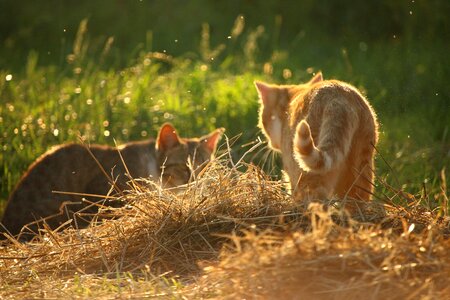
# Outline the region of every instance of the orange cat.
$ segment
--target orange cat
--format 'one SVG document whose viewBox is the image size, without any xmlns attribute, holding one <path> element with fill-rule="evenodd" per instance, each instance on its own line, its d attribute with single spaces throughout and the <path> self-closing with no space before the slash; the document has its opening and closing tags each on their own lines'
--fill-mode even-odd
<svg viewBox="0 0 450 300">
<path fill-rule="evenodd" d="M 163 187 L 173 187 L 185 184 L 190 180 L 192 171 L 198 173 L 213 156 L 218 142 L 222 135 L 224 129 L 217 129 L 205 137 L 184 139 L 179 137 L 172 125 L 166 124 L 161 127 L 156 141 L 150 140 L 127 143 L 118 147 L 113 147 L 98 145 L 85 146 L 77 144 L 67 144 L 58 146 L 45 153 L 34 162 L 23 176 L 15 189 L 10 196 L 1 222 L 5 228 L 0 227 L 1 232 L 6 228 L 8 232 L 14 235 L 19 233 L 24 225 L 47 216 L 51 216 L 46 221 L 51 228 L 55 228 L 70 218 L 75 218 L 74 213 L 88 205 L 80 201 L 84 197 L 94 202 L 99 201 L 104 204 L 104 199 L 100 198 L 54 193 L 53 191 L 73 192 L 81 194 L 106 195 L 111 192 L 127 189 L 128 171 L 132 178 L 143 177 L 157 181 L 161 180 Z M 86 222 L 81 218 L 77 218 L 77 225 L 85 226 Z M 86 211 L 94 214 L 96 210 L 95 206 Z M 29 225 L 30 230 L 36 231 L 37 225 Z M 192 168 L 188 168 L 188 160 L 192 161 Z M 62 206 L 63 202 L 71 202 L 71 204 Z M 114 189 L 111 181 L 115 180 Z M 103 167 L 104 171 L 99 167 L 98 163 Z"/>
<path fill-rule="evenodd" d="M 261 82 L 255 82 L 261 102 L 260 117 L 260 127 L 269 140 L 269 145 L 275 150 L 281 152 L 283 167 L 289 178 L 292 191 L 295 199 L 302 200 L 325 199 L 336 196 L 340 199 L 351 198 L 370 200 L 373 192 L 374 151 L 378 138 L 378 125 L 374 111 L 368 102 L 355 87 L 343 82 L 335 80 L 323 80 L 322 74 L 318 73 L 308 83 L 296 85 L 272 85 Z"/>
</svg>

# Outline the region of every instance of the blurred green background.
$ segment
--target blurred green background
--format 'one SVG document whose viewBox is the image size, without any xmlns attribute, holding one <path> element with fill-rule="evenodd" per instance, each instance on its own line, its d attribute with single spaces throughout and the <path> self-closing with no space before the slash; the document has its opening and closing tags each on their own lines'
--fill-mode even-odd
<svg viewBox="0 0 450 300">
<path fill-rule="evenodd" d="M 256 79 L 279 83 L 299 83 L 307 80 L 317 71 L 322 70 L 325 77 L 347 81 L 361 89 L 376 109 L 381 123 L 381 138 L 377 163 L 377 175 L 382 179 L 419 197 L 432 206 L 438 205 L 442 195 L 448 191 L 442 170 L 450 165 L 450 58 L 450 1 L 426 0 L 400 1 L 338 1 L 312 0 L 298 1 L 174 0 L 134 1 L 117 0 L 105 1 L 29 1 L 0 1 L 0 201 L 5 199 L 29 164 L 52 145 L 83 138 L 92 142 L 114 144 L 113 138 L 122 142 L 155 136 L 159 126 L 166 121 L 172 122 L 183 136 L 203 135 L 216 127 L 226 127 L 229 138 L 241 134 L 232 150 L 236 158 L 249 148 L 240 147 L 262 136 L 256 127 L 258 104 L 253 83 Z M 246 158 L 262 166 L 274 176 L 279 173 L 262 148 L 259 154 L 251 154 Z M 380 185 L 376 194 L 386 193 L 385 187 Z"/>
</svg>

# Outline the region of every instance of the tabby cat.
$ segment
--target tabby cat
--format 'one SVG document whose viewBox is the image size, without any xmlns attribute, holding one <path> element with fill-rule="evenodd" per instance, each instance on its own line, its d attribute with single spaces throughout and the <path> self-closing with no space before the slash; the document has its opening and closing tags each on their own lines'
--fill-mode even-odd
<svg viewBox="0 0 450 300">
<path fill-rule="evenodd" d="M 150 178 L 155 181 L 161 181 L 163 187 L 174 187 L 185 184 L 190 180 L 193 171 L 198 173 L 213 156 L 223 132 L 223 128 L 217 129 L 208 135 L 198 138 L 180 138 L 171 124 L 164 124 L 160 129 L 156 142 L 151 140 L 132 142 L 116 147 L 97 145 L 84 146 L 79 144 L 66 144 L 57 146 L 45 153 L 32 164 L 23 176 L 9 198 L 0 227 L 13 235 L 18 234 L 24 225 L 47 216 L 46 223 L 53 229 L 69 219 L 76 217 L 76 226 L 87 226 L 87 221 L 74 216 L 74 212 L 86 208 L 87 204 L 81 202 L 82 197 L 87 198 L 91 201 L 105 203 L 105 198 L 90 198 L 86 195 L 102 195 L 113 194 L 127 188 L 128 176 Z M 73 192 L 79 195 L 56 193 L 54 191 Z M 27 226 L 33 231 L 37 231 L 37 224 Z M 87 211 L 96 212 L 94 205 Z M 189 168 L 188 160 L 192 161 Z"/>
<path fill-rule="evenodd" d="M 358 90 L 349 84 L 335 80 L 323 80 L 322 73 L 317 73 L 308 83 L 296 85 L 274 85 L 261 82 L 255 82 L 256 87 L 261 101 L 260 118 L 259 126 L 267 137 L 271 148 L 281 153 L 283 167 L 289 178 L 291 188 L 294 198 L 298 200 L 330 199 L 330 198 L 370 200 L 373 192 L 374 168 L 374 152 L 378 137 L 378 125 L 375 113 L 371 106 Z"/>
</svg>

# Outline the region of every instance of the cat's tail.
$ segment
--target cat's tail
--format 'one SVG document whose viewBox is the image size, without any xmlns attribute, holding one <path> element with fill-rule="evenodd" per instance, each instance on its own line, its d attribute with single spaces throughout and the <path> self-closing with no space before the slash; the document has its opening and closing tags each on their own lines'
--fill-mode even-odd
<svg viewBox="0 0 450 300">
<path fill-rule="evenodd" d="M 321 172 L 325 172 L 330 170 L 344 158 L 335 151 L 324 151 L 317 147 L 311 134 L 311 130 L 309 125 L 304 119 L 297 125 L 294 140 L 294 156 L 302 169 L 306 171 Z"/>
</svg>

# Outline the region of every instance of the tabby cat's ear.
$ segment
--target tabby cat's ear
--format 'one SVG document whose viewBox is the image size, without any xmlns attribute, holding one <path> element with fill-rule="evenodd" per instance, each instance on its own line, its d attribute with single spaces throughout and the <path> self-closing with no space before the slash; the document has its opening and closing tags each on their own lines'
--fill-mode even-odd
<svg viewBox="0 0 450 300">
<path fill-rule="evenodd" d="M 258 92 L 258 93 L 263 105 L 267 105 L 270 100 L 273 89 L 269 84 L 259 81 L 255 81 L 254 83 Z"/>
<path fill-rule="evenodd" d="M 219 128 L 215 130 L 208 135 L 201 138 L 203 144 L 206 148 L 211 154 L 215 152 L 217 147 L 218 143 L 222 136 L 225 131 L 225 129 L 223 128 Z"/>
<path fill-rule="evenodd" d="M 312 84 L 323 81 L 323 77 L 322 72 L 318 72 L 309 82 L 309 84 Z"/>
<path fill-rule="evenodd" d="M 169 123 L 165 123 L 160 129 L 157 139 L 156 144 L 156 149 L 163 152 L 168 150 L 180 144 L 180 139 L 174 127 Z"/>
</svg>

